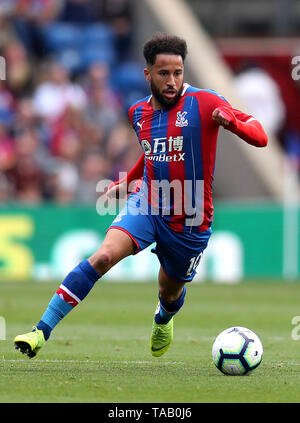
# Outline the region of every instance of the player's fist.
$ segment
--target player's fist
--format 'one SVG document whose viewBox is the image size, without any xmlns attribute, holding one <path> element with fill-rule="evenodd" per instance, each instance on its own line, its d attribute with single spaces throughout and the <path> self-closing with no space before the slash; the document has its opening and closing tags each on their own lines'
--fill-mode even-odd
<svg viewBox="0 0 300 423">
<path fill-rule="evenodd" d="M 236 118 L 233 112 L 228 107 L 224 106 L 215 109 L 212 114 L 212 119 L 214 120 L 220 125 L 224 126 L 225 128 L 229 126 L 230 125 L 235 125 L 236 121 Z"/>
</svg>

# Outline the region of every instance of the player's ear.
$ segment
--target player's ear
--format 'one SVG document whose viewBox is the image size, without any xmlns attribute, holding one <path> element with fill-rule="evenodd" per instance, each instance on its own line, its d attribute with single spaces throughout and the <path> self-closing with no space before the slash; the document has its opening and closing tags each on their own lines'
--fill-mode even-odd
<svg viewBox="0 0 300 423">
<path fill-rule="evenodd" d="M 150 72 L 148 68 L 144 68 L 144 73 L 145 79 L 148 81 L 146 82 L 150 82 L 150 77 L 151 79 L 150 74 Z"/>
</svg>

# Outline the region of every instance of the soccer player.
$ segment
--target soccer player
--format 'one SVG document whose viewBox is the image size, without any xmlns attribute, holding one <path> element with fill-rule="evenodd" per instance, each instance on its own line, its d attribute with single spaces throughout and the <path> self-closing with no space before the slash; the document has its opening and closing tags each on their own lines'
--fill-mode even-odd
<svg viewBox="0 0 300 423">
<path fill-rule="evenodd" d="M 66 277 L 54 294 L 40 320 L 31 332 L 18 336 L 14 339 L 15 347 L 30 357 L 34 357 L 50 336 L 51 332 L 60 321 L 84 299 L 101 276 L 126 256 L 136 254 L 156 242 L 153 251 L 159 259 L 158 290 L 159 301 L 154 315 L 150 346 L 152 355 L 157 357 L 167 352 L 173 337 L 173 317 L 183 306 L 186 293 L 186 283 L 193 280 L 202 254 L 208 243 L 212 231 L 211 227 L 213 218 L 212 183 L 214 171 L 218 131 L 221 125 L 253 146 L 262 147 L 267 146 L 267 137 L 260 123 L 253 117 L 233 108 L 222 96 L 212 90 L 195 88 L 184 82 L 184 62 L 187 52 L 186 41 L 176 36 L 160 33 L 145 43 L 143 52 L 146 61 L 145 76 L 152 94 L 132 105 L 129 110 L 129 118 L 143 151 L 142 156 L 125 178 L 112 184 L 107 191 L 108 198 L 127 192 L 134 181 L 139 181 L 129 196 L 125 207 L 112 223 L 100 248 L 88 259 L 78 264 Z"/>
</svg>

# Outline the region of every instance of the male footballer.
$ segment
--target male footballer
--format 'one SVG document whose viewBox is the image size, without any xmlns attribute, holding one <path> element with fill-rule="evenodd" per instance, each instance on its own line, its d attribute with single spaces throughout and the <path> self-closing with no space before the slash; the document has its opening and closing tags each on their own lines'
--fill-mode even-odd
<svg viewBox="0 0 300 423">
<path fill-rule="evenodd" d="M 78 264 L 66 277 L 54 294 L 40 320 L 31 332 L 17 336 L 14 340 L 15 348 L 33 358 L 49 338 L 52 331 L 58 323 L 86 297 L 96 282 L 113 266 L 127 256 L 137 254 L 155 242 L 154 250 L 160 263 L 158 278 L 158 293 L 159 301 L 154 316 L 150 344 L 152 356 L 158 357 L 167 352 L 173 337 L 173 317 L 183 306 L 186 293 L 186 283 L 192 281 L 201 257 L 211 235 L 213 216 L 212 187 L 219 127 L 222 126 L 253 146 L 262 147 L 267 146 L 267 137 L 261 125 L 254 117 L 235 109 L 220 95 L 212 90 L 196 88 L 184 82 L 184 62 L 187 52 L 186 41 L 176 36 L 160 33 L 145 43 L 143 52 L 146 62 L 144 73 L 151 90 L 151 94 L 132 105 L 129 110 L 129 118 L 143 152 L 138 162 L 129 172 L 126 178 L 111 184 L 107 193 L 108 197 L 117 196 L 128 189 L 134 181 L 140 181 L 130 193 L 125 207 L 112 223 L 101 246 L 91 257 Z"/>
</svg>

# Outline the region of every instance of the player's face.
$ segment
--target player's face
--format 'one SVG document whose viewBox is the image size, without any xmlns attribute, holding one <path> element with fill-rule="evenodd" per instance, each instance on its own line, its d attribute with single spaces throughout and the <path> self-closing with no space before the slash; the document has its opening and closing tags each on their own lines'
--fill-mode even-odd
<svg viewBox="0 0 300 423">
<path fill-rule="evenodd" d="M 178 101 L 181 95 L 183 88 L 183 81 L 184 67 L 182 58 L 180 55 L 166 54 L 157 54 L 155 64 L 144 70 L 145 76 L 150 85 L 151 89 L 156 105 L 165 108 L 169 108 L 175 105 Z"/>
</svg>

